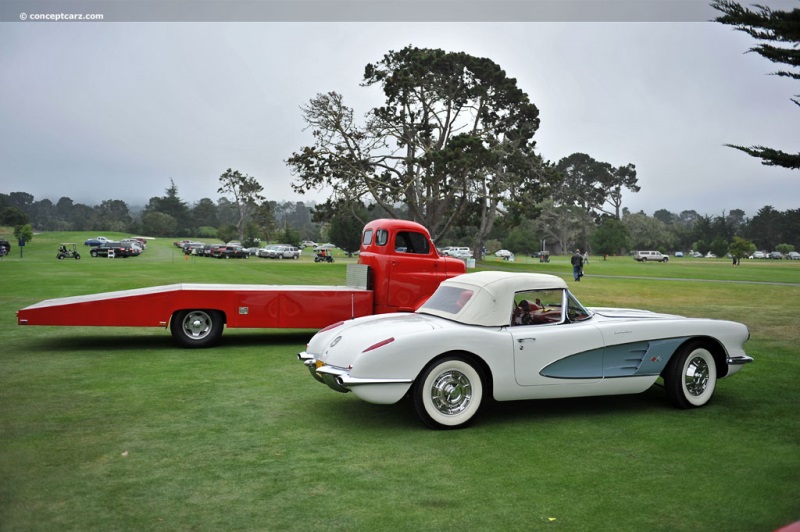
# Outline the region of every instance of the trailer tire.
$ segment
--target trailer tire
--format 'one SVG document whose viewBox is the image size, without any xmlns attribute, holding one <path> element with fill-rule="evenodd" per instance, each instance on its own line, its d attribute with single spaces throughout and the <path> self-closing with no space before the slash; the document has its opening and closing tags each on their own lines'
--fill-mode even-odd
<svg viewBox="0 0 800 532">
<path fill-rule="evenodd" d="M 200 348 L 211 347 L 218 341 L 222 334 L 224 325 L 224 316 L 222 312 L 214 310 L 193 309 L 179 311 L 173 314 L 170 324 L 170 328 L 173 338 L 180 346 L 188 348 Z"/>
</svg>

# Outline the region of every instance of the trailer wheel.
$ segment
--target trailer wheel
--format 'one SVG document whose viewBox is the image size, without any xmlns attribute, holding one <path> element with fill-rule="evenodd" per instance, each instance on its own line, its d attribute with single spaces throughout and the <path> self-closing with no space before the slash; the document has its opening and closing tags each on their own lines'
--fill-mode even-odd
<svg viewBox="0 0 800 532">
<path fill-rule="evenodd" d="M 176 312 L 171 319 L 170 326 L 171 333 L 174 339 L 180 346 L 190 348 L 197 348 L 210 347 L 216 343 L 222 335 L 224 323 L 224 317 L 221 312 L 213 310 L 185 310 Z"/>
</svg>

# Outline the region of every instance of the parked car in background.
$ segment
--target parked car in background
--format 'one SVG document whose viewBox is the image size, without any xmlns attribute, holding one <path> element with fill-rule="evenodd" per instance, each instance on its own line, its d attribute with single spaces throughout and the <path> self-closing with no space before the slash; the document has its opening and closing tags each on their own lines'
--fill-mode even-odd
<svg viewBox="0 0 800 532">
<path fill-rule="evenodd" d="M 84 244 L 84 245 L 91 246 L 98 246 L 105 243 L 110 241 L 105 237 L 101 236 L 97 236 L 99 237 L 87 239 Z"/>
<path fill-rule="evenodd" d="M 124 239 L 120 241 L 120 243 L 127 244 L 128 244 L 132 247 L 138 249 L 139 253 L 143 252 L 144 251 L 144 247 L 141 242 L 137 239 L 127 238 L 129 239 Z"/>
<path fill-rule="evenodd" d="M 787 254 L 786 258 L 789 260 L 800 260 L 800 253 L 799 253 L 795 251 L 792 251 Z"/>
<path fill-rule="evenodd" d="M 765 259 L 766 257 L 766 253 L 762 251 L 756 251 L 749 257 L 752 259 Z"/>
<path fill-rule="evenodd" d="M 298 259 L 301 255 L 302 251 L 293 246 L 289 245 L 278 245 L 273 249 L 271 250 L 271 254 L 268 258 L 287 259 Z"/>
<path fill-rule="evenodd" d="M 777 260 L 781 260 L 783 259 L 783 255 L 779 252 L 778 251 L 774 251 L 769 253 L 767 257 L 768 259 Z"/>
<path fill-rule="evenodd" d="M 145 250 L 147 249 L 147 239 L 143 237 L 135 236 L 134 237 L 130 237 L 131 239 L 139 241 L 142 246 L 142 249 Z"/>
<path fill-rule="evenodd" d="M 458 258 L 471 258 L 473 254 L 471 249 L 467 247 L 451 247 L 443 253 L 447 256 Z"/>
<path fill-rule="evenodd" d="M 643 262 L 653 261 L 664 262 L 668 262 L 669 258 L 668 256 L 662 254 L 658 251 L 635 251 L 633 257 L 636 261 Z"/>
<path fill-rule="evenodd" d="M 249 258 L 249 253 L 246 249 L 239 245 L 228 245 L 220 248 L 220 253 L 218 257 L 219 258 L 229 259 L 233 258 L 238 259 L 245 259 Z"/>
<path fill-rule="evenodd" d="M 89 253 L 93 257 L 108 257 L 111 252 L 115 258 L 127 258 L 133 256 L 138 256 L 141 252 L 140 248 L 136 247 L 129 243 L 117 242 L 107 242 L 98 246 L 93 246 Z"/>
<path fill-rule="evenodd" d="M 512 253 L 511 251 L 503 249 L 496 251 L 494 256 L 502 258 L 507 258 L 511 257 Z"/>
<path fill-rule="evenodd" d="M 278 246 L 277 244 L 271 244 L 261 248 L 260 247 L 256 255 L 261 258 L 270 258 L 274 255 L 275 251 Z"/>
<path fill-rule="evenodd" d="M 225 245 L 219 244 L 212 244 L 210 250 L 210 254 L 209 256 L 213 258 L 221 258 L 223 254 L 226 247 Z"/>
<path fill-rule="evenodd" d="M 312 247 L 312 248 L 318 245 L 318 244 L 312 241 L 308 240 L 305 240 L 301 242 L 301 247 L 304 248 L 308 247 Z"/>
<path fill-rule="evenodd" d="M 680 251 L 678 251 L 674 253 L 675 258 L 676 257 L 684 257 L 684 253 Z"/>
<path fill-rule="evenodd" d="M 440 248 L 436 248 L 439 255 L 442 256 L 449 256 L 448 253 L 453 247 L 451 246 L 447 246 Z"/>
<path fill-rule="evenodd" d="M 705 256 L 705 258 L 717 258 L 717 256 L 713 253 L 709 251 Z"/>
<path fill-rule="evenodd" d="M 188 255 L 203 255 L 203 251 L 207 244 L 200 242 L 187 242 L 182 248 L 184 253 Z"/>
</svg>

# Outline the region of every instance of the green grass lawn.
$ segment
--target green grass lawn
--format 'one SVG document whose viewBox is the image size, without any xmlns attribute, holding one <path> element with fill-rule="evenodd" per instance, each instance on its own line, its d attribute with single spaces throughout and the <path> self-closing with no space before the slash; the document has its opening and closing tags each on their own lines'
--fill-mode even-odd
<svg viewBox="0 0 800 532">
<path fill-rule="evenodd" d="M 488 261 L 478 267 L 553 273 L 566 277 L 577 297 L 586 305 L 631 307 L 741 321 L 752 329 L 747 351 L 756 361 L 720 384 L 710 405 L 690 412 L 672 409 L 658 386 L 638 396 L 486 404 L 470 429 L 445 432 L 426 430 L 407 401 L 391 406 L 368 405 L 349 394 L 337 394 L 316 382 L 295 358 L 313 332 L 226 330 L 220 346 L 206 351 L 174 348 L 168 332 L 160 329 L 17 327 L 14 311 L 41 299 L 179 282 L 299 284 L 343 284 L 347 260 L 340 257 L 335 264 L 314 264 L 309 256 L 298 261 L 186 259 L 170 242 L 155 240 L 140 258 L 55 260 L 58 242 L 83 241 L 93 233 L 38 234 L 20 259 L 17 246 L 0 264 L 0 530 L 429 530 L 450 528 L 476 530 L 616 530 L 769 531 L 800 518 L 800 274 L 800 261 L 745 261 L 735 269 L 726 260 L 672 259 L 666 264 L 640 264 L 627 257 L 592 260 L 581 283 L 572 282 L 568 257 L 555 257 L 551 263 Z"/>
</svg>

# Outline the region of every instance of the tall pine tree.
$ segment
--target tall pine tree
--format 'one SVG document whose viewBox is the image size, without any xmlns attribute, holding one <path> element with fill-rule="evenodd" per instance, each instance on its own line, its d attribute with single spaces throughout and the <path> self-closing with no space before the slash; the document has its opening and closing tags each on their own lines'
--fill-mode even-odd
<svg viewBox="0 0 800 532">
<path fill-rule="evenodd" d="M 800 7 L 790 11 L 777 11 L 763 5 L 755 5 L 756 12 L 729 0 L 716 0 L 710 5 L 725 14 L 715 19 L 719 23 L 734 26 L 737 30 L 745 32 L 761 42 L 749 50 L 773 62 L 788 65 L 789 69 L 776 71 L 775 75 L 792 78 L 796 80 L 800 79 Z M 777 166 L 793 169 L 800 169 L 800 153 L 789 153 L 760 145 L 748 147 L 727 144 L 725 145 L 737 149 L 762 160 L 762 164 L 769 166 Z M 799 94 L 790 100 L 800 107 Z"/>
</svg>

